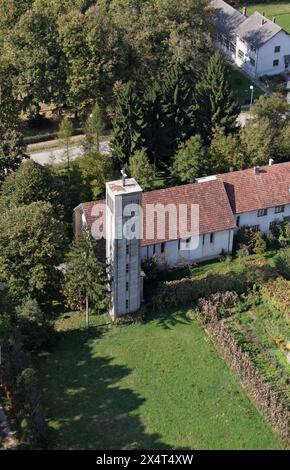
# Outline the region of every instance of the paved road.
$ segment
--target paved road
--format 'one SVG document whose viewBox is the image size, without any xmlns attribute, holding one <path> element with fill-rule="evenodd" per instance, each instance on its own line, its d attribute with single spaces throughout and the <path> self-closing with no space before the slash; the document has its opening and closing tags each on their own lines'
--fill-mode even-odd
<svg viewBox="0 0 290 470">
<path fill-rule="evenodd" d="M 65 161 L 64 150 L 62 149 L 50 149 L 43 151 L 31 154 L 31 159 L 42 165 L 49 164 L 56 164 L 61 163 Z M 82 146 L 75 147 L 71 147 L 70 151 L 70 155 L 71 161 L 78 157 L 83 155 L 84 151 Z M 110 154 L 111 150 L 110 149 L 109 141 L 104 141 L 100 143 L 100 149 L 101 153 L 106 154 Z"/>
</svg>

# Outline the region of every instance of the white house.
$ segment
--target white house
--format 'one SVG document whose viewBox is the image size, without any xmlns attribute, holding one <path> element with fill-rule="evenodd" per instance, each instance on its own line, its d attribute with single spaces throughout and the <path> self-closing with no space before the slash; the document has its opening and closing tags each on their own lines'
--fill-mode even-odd
<svg viewBox="0 0 290 470">
<path fill-rule="evenodd" d="M 107 183 L 107 193 L 106 200 L 80 204 L 74 211 L 74 221 L 75 233 L 79 233 L 83 224 L 91 227 L 93 236 L 106 239 L 106 256 L 110 266 L 112 301 L 111 313 L 114 317 L 138 310 L 142 297 L 141 261 L 155 257 L 161 266 L 172 267 L 217 258 L 222 252 L 231 253 L 233 248 L 233 235 L 242 226 L 253 227 L 265 233 L 269 231 L 274 223 L 284 220 L 290 220 L 290 162 L 273 165 L 271 160 L 268 166 L 260 167 L 202 178 L 195 183 L 159 190 L 144 192 L 133 178 Z M 198 221 L 197 225 L 191 225 L 191 207 L 198 208 L 198 215 L 194 214 Z M 161 208 L 161 226 L 165 231 L 160 235 L 158 231 L 158 219 L 160 212 L 156 208 Z M 192 231 L 183 236 L 181 230 L 181 225 Z M 133 238 L 127 237 L 132 226 L 134 234 Z M 170 208 L 177 208 L 170 219 Z M 172 230 L 177 222 L 177 231 Z"/>
<path fill-rule="evenodd" d="M 216 37 L 216 47 L 220 50 L 238 66 L 242 68 L 250 75 L 257 78 L 264 75 L 274 75 L 290 70 L 290 35 L 279 26 L 275 22 L 268 19 L 257 11 L 248 17 L 246 8 L 244 8 L 242 14 L 223 0 L 212 0 L 211 4 L 214 10 L 214 22 L 217 30 Z"/>
</svg>

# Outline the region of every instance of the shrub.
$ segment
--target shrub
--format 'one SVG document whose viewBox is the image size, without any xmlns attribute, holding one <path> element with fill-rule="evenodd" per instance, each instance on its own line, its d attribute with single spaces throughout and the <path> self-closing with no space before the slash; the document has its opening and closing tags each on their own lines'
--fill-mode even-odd
<svg viewBox="0 0 290 470">
<path fill-rule="evenodd" d="M 0 367 L 0 380 L 2 392 L 5 397 L 7 406 L 8 406 L 13 417 L 18 431 L 17 436 L 21 443 L 25 448 L 42 449 L 46 447 L 46 435 L 47 429 L 42 410 L 40 395 L 36 383 L 33 369 L 29 368 L 27 355 L 17 347 L 12 344 L 12 335 L 9 340 L 2 340 L 1 349 L 1 353 L 2 361 Z"/>
<path fill-rule="evenodd" d="M 287 319 L 290 319 L 290 282 L 280 277 L 262 286 L 261 291 L 263 298 L 270 306 L 287 315 Z"/>
<path fill-rule="evenodd" d="M 275 265 L 278 271 L 285 279 L 290 280 L 290 248 L 287 249 L 282 251 L 280 251 L 277 256 L 276 254 L 275 261 Z"/>
<path fill-rule="evenodd" d="M 39 349 L 45 345 L 51 342 L 54 337 L 54 329 L 41 310 L 36 300 L 28 296 L 19 307 L 16 308 L 16 322 L 20 329 L 22 336 L 24 345 L 26 349 L 31 350 Z"/>
<path fill-rule="evenodd" d="M 249 227 L 242 227 L 235 236 L 234 241 L 234 249 L 237 253 L 241 250 L 247 250 L 248 254 L 261 254 L 265 252 L 266 248 L 266 242 L 261 232 L 253 228 Z"/>
<path fill-rule="evenodd" d="M 290 222 L 285 220 L 281 221 L 277 221 L 277 223 L 273 225 L 268 235 L 268 242 L 272 242 L 273 249 L 274 248 L 281 246 L 279 247 L 285 247 L 290 244 Z"/>
<path fill-rule="evenodd" d="M 201 298 L 198 304 L 199 308 L 203 315 L 203 319 L 206 323 L 216 321 L 225 316 L 226 310 L 234 307 L 238 299 L 238 294 L 235 292 L 228 291 L 224 293 L 219 292 L 210 296 L 209 299 Z"/>
<path fill-rule="evenodd" d="M 267 245 L 265 237 L 260 231 L 257 231 L 254 236 L 253 253 L 256 254 L 263 254 L 265 253 L 267 249 Z"/>
</svg>

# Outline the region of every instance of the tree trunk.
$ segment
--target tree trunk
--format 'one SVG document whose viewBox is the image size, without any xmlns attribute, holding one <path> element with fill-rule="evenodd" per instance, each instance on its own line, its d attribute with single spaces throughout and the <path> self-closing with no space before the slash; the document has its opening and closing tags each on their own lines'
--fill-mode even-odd
<svg viewBox="0 0 290 470">
<path fill-rule="evenodd" d="M 86 326 L 88 330 L 89 328 L 89 299 L 87 294 L 86 296 Z"/>
</svg>

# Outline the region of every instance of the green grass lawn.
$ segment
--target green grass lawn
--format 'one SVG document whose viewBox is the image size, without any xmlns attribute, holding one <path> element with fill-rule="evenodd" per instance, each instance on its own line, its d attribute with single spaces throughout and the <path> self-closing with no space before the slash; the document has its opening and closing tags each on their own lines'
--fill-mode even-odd
<svg viewBox="0 0 290 470">
<path fill-rule="evenodd" d="M 268 17 L 271 21 L 276 16 L 276 21 L 278 25 L 285 29 L 286 31 L 290 33 L 290 1 L 283 1 L 278 3 L 260 3 L 252 5 L 248 5 L 247 10 L 249 15 L 257 11 L 261 13 L 265 12 L 266 17 Z"/>
<path fill-rule="evenodd" d="M 238 69 L 231 66 L 230 69 L 230 74 L 229 78 L 235 98 L 239 103 L 241 105 L 248 104 L 250 103 L 251 95 L 250 86 L 254 84 L 254 100 L 258 99 L 264 92 Z"/>
<path fill-rule="evenodd" d="M 240 388 L 231 372 L 220 357 L 196 320 L 189 320 L 184 310 L 163 316 L 147 319 L 146 323 L 119 327 L 109 325 L 107 317 L 94 317 L 89 337 L 82 328 L 85 319 L 79 314 L 64 316 L 57 322 L 58 340 L 49 352 L 41 354 L 34 360 L 44 398 L 45 411 L 50 430 L 49 448 L 79 449 L 279 449 L 279 441 Z"/>
</svg>

